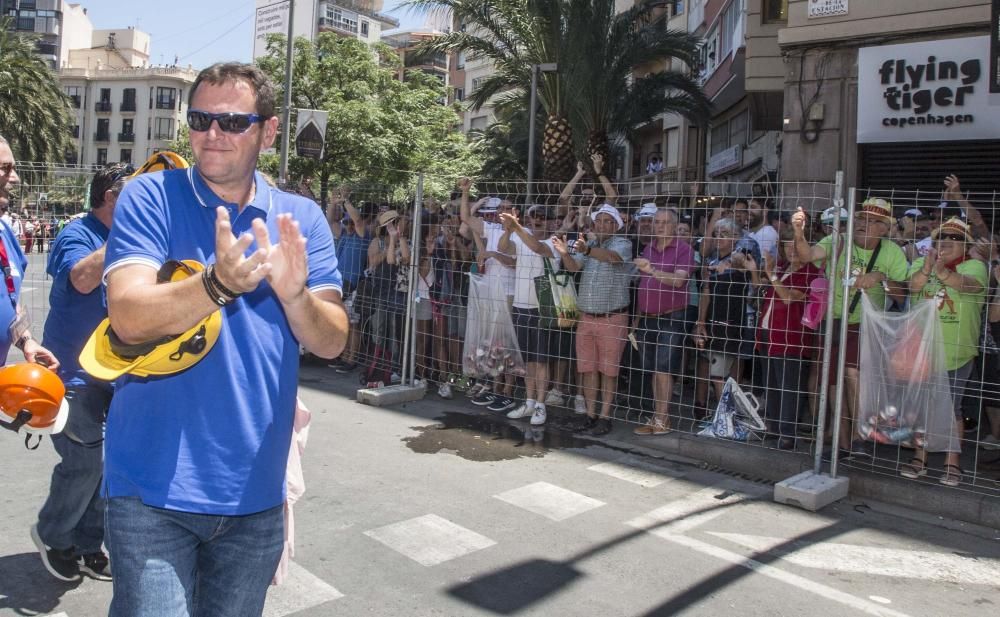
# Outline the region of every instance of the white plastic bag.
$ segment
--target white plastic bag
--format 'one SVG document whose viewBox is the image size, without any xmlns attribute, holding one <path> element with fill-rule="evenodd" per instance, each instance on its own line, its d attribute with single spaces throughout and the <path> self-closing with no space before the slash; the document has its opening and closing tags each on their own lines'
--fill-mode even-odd
<svg viewBox="0 0 1000 617">
<path fill-rule="evenodd" d="M 945 366 L 943 341 L 936 304 L 931 301 L 919 301 L 906 313 L 884 312 L 875 307 L 866 294 L 862 294 L 862 320 L 859 337 L 860 353 L 859 365 L 860 385 L 857 428 L 861 438 L 878 442 L 939 451 L 956 452 L 960 450 L 956 428 L 951 389 Z"/>
<path fill-rule="evenodd" d="M 463 374 L 478 378 L 496 378 L 502 374 L 525 375 L 525 366 L 519 348 L 507 301 L 503 277 L 468 273 L 470 280 L 468 299 L 466 327 L 463 355 Z"/>
<path fill-rule="evenodd" d="M 708 426 L 697 434 L 705 436 L 745 441 L 766 430 L 766 425 L 758 414 L 759 403 L 753 395 L 743 391 L 734 379 L 730 376 L 725 384 L 713 418 Z"/>
</svg>

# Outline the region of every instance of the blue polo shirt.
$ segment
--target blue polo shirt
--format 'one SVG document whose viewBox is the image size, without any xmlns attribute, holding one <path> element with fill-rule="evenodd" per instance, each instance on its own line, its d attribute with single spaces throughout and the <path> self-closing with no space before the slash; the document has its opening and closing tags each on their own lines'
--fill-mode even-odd
<svg viewBox="0 0 1000 617">
<path fill-rule="evenodd" d="M 11 228 L 4 222 L 0 221 L 0 239 L 3 243 L 7 253 L 10 266 L 10 272 L 15 288 L 13 298 L 7 293 L 6 278 L 0 275 L 4 280 L 0 282 L 0 293 L 3 297 L 0 301 L 0 365 L 6 364 L 8 352 L 13 342 L 10 338 L 9 328 L 16 315 L 15 305 L 19 298 L 23 277 L 28 261 L 22 250 L 18 239 Z"/>
<path fill-rule="evenodd" d="M 97 250 L 107 241 L 109 230 L 91 211 L 85 217 L 70 222 L 52 243 L 46 271 L 53 280 L 49 298 L 50 310 L 44 325 L 43 344 L 60 360 L 59 375 L 67 386 L 79 386 L 89 384 L 106 384 L 89 376 L 79 365 L 78 357 L 90 335 L 107 315 L 107 311 L 102 285 L 86 294 L 80 293 L 73 285 L 70 279 L 70 272 L 77 263 Z"/>
<path fill-rule="evenodd" d="M 349 233 L 345 229 L 337 243 L 337 257 L 340 271 L 344 280 L 357 285 L 367 264 L 367 253 L 371 238 L 367 229 L 365 236 Z"/>
<path fill-rule="evenodd" d="M 219 341 L 201 361 L 183 372 L 167 376 L 143 378 L 127 375 L 118 380 L 107 423 L 105 449 L 105 491 L 107 496 L 138 496 L 147 505 L 181 511 L 219 515 L 242 515 L 263 511 L 283 503 L 286 462 L 291 439 L 297 384 L 299 347 L 276 295 L 265 281 L 224 309 Z M 320 208 L 310 200 L 270 188 L 259 173 L 255 174 L 256 196 L 240 213 L 236 204 L 225 203 L 209 189 L 194 168 L 141 175 L 128 183 L 119 197 L 107 250 L 105 275 L 123 264 L 143 263 L 157 269 L 168 259 L 193 259 L 207 264 L 215 261 L 215 207 L 228 207 L 235 235 L 250 231 L 253 219 L 264 219 L 273 242 L 278 239 L 277 214 L 290 213 L 307 239 L 309 290 L 342 289 L 332 235 Z M 257 248 L 255 241 L 247 250 L 248 256 Z"/>
</svg>

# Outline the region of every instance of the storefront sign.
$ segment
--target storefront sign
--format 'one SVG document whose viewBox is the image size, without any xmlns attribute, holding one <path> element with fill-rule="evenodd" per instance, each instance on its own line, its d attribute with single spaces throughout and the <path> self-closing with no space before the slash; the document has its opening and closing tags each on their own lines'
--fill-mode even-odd
<svg viewBox="0 0 1000 617">
<path fill-rule="evenodd" d="M 809 0 L 808 9 L 808 18 L 818 18 L 845 15 L 849 13 L 848 6 L 848 0 Z"/>
<path fill-rule="evenodd" d="M 731 170 L 740 168 L 742 165 L 742 153 L 743 149 L 741 145 L 734 145 L 711 156 L 707 168 L 707 172 L 709 176 L 715 176 Z"/>
<path fill-rule="evenodd" d="M 973 37 L 907 44 L 860 48 L 858 63 L 858 143 L 990 139 L 1000 138 L 1000 108 L 996 107 L 1000 97 L 989 94 L 988 37 Z"/>
<path fill-rule="evenodd" d="M 297 116 L 297 124 L 295 136 L 296 152 L 297 156 L 312 158 L 318 160 L 322 158 L 325 142 L 325 133 L 327 125 L 328 112 L 323 110 L 298 109 Z"/>
</svg>

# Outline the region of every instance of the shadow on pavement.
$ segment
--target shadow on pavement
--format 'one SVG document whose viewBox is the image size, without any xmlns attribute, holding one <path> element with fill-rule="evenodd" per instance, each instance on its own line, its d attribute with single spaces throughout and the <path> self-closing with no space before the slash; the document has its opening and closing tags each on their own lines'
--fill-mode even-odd
<svg viewBox="0 0 1000 617">
<path fill-rule="evenodd" d="M 52 612 L 59 606 L 62 596 L 69 591 L 78 587 L 82 581 L 69 583 L 60 581 L 52 577 L 43 567 L 37 552 L 30 552 L 0 557 L 0 609 L 12 609 L 17 615 L 44 615 Z"/>
</svg>

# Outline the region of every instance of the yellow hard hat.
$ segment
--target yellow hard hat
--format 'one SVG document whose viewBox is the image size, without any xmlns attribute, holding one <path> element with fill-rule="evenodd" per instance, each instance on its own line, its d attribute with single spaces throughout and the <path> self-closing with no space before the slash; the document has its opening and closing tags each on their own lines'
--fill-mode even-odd
<svg viewBox="0 0 1000 617">
<path fill-rule="evenodd" d="M 105 318 L 89 338 L 79 357 L 82 368 L 95 378 L 111 381 L 126 373 L 142 377 L 173 374 L 189 368 L 206 356 L 218 340 L 222 322 L 220 310 L 216 310 L 187 331 L 179 335 L 166 336 L 149 342 L 132 345 L 122 342 L 111 328 L 109 319 Z M 204 267 L 201 263 L 191 260 L 178 261 L 170 260 L 162 266 L 157 275 L 157 283 L 179 281 L 203 271 Z"/>
<path fill-rule="evenodd" d="M 175 169 L 182 169 L 190 167 L 184 158 L 172 151 L 161 151 L 151 155 L 142 166 L 137 169 L 132 175 L 132 177 L 145 173 Z"/>
</svg>

